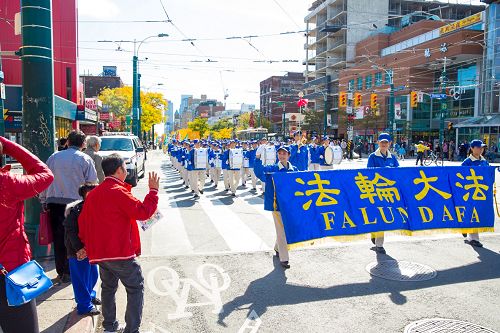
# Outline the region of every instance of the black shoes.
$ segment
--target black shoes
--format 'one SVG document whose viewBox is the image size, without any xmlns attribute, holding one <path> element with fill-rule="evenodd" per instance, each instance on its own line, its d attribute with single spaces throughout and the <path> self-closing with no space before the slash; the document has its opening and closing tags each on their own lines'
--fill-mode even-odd
<svg viewBox="0 0 500 333">
<path fill-rule="evenodd" d="M 195 199 L 199 198 L 199 195 L 198 194 L 194 194 L 193 198 Z"/>
<path fill-rule="evenodd" d="M 381 247 L 375 246 L 376 247 L 372 247 L 371 250 L 375 251 L 378 254 L 386 254 L 386 252 L 384 248 L 385 247 Z"/>
<path fill-rule="evenodd" d="M 474 247 L 477 247 L 482 248 L 483 246 L 484 245 L 480 242 L 476 240 L 464 240 L 465 243 L 470 245 Z"/>
<path fill-rule="evenodd" d="M 94 307 L 88 312 L 80 315 L 85 316 L 96 316 L 101 314 L 101 312 L 95 307 Z"/>
<path fill-rule="evenodd" d="M 69 274 L 61 274 L 63 275 L 58 275 L 58 280 L 59 278 L 60 283 L 69 283 L 71 282 L 71 278 Z"/>
<path fill-rule="evenodd" d="M 236 194 L 234 193 L 231 194 L 232 197 L 236 197 Z"/>
<path fill-rule="evenodd" d="M 204 193 L 203 190 L 199 190 L 199 191 L 202 195 Z"/>
<path fill-rule="evenodd" d="M 102 305 L 102 302 L 99 298 L 95 297 L 96 298 L 92 298 L 91 302 L 93 303 L 91 304 L 98 305 Z"/>
<path fill-rule="evenodd" d="M 375 238 L 371 238 L 371 242 L 375 245 Z"/>
<path fill-rule="evenodd" d="M 284 262 L 280 262 L 280 263 L 282 267 L 282 268 L 287 269 L 288 269 L 292 266 L 290 266 L 288 261 L 282 261 Z"/>
</svg>

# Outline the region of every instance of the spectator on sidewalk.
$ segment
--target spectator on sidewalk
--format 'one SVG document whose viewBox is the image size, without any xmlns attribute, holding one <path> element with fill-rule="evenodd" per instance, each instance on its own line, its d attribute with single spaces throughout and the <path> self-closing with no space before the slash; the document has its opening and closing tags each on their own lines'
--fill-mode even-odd
<svg viewBox="0 0 500 333">
<path fill-rule="evenodd" d="M 10 165 L 0 169 L 0 262 L 9 272 L 31 260 L 31 251 L 24 228 L 24 200 L 35 196 L 47 188 L 54 179 L 52 172 L 42 161 L 23 147 L 0 136 L 0 158 L 2 153 L 10 156 L 20 162 L 25 171 L 25 175 L 16 175 L 9 173 Z M 0 272 L 0 325 L 4 333 L 39 333 L 36 299 L 17 307 L 12 307 L 7 305 L 5 278 Z"/>
<path fill-rule="evenodd" d="M 154 172 L 149 174 L 149 192 L 142 203 L 131 194 L 131 186 L 124 182 L 127 175 L 127 171 L 124 159 L 117 154 L 112 154 L 103 159 L 102 165 L 106 180 L 88 195 L 79 218 L 79 237 L 85 246 L 86 253 L 91 264 L 98 264 L 101 281 L 102 313 L 104 318 L 103 325 L 105 332 L 116 332 L 119 326 L 116 316 L 116 303 L 115 296 L 120 280 L 127 292 L 127 307 L 125 319 L 126 323 L 125 333 L 137 333 L 141 324 L 144 296 L 144 280 L 140 266 L 136 259 L 141 253 L 141 246 L 138 226 L 136 220 L 148 220 L 157 209 L 158 199 L 159 178 Z"/>
<path fill-rule="evenodd" d="M 79 200 L 69 204 L 68 203 L 65 215 L 66 217 L 63 224 L 65 229 L 65 244 L 67 251 L 71 276 L 71 280 L 77 306 L 77 313 L 80 315 L 88 315 L 92 316 L 101 314 L 94 305 L 100 305 L 100 300 L 96 298 L 96 293 L 94 289 L 98 279 L 98 270 L 97 265 L 93 265 L 89 263 L 84 246 L 78 236 L 79 231 L 78 224 L 78 219 L 84 204 L 87 194 L 98 185 L 94 183 L 88 183 L 80 186 L 79 193 L 83 200 Z"/>
<path fill-rule="evenodd" d="M 54 175 L 54 181 L 47 190 L 40 195 L 41 200 L 49 211 L 54 243 L 54 252 L 56 269 L 60 283 L 66 283 L 70 282 L 70 274 L 66 248 L 64 242 L 64 230 L 63 223 L 65 216 L 66 205 L 80 199 L 78 192 L 80 185 L 84 183 L 97 183 L 97 176 L 94 161 L 87 155 L 81 151 L 85 144 L 85 134 L 80 131 L 72 131 L 68 137 L 68 149 L 59 151 L 51 155 L 47 161 L 47 164 Z"/>
<path fill-rule="evenodd" d="M 99 137 L 95 136 L 88 136 L 86 142 L 86 146 L 87 146 L 84 152 L 91 157 L 94 162 L 94 163 L 96 170 L 98 181 L 101 184 L 104 179 L 104 174 L 103 172 L 101 162 L 102 164 L 102 157 L 98 154 L 96 153 L 100 150 L 101 144 L 101 140 Z"/>
</svg>

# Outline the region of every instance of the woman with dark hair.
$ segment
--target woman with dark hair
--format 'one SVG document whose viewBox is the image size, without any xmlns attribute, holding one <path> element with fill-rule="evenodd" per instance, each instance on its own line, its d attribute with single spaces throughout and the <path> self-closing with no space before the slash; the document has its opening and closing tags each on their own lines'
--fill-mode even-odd
<svg viewBox="0 0 500 333">
<path fill-rule="evenodd" d="M 79 230 L 78 223 L 78 219 L 88 193 L 98 186 L 94 183 L 86 183 L 81 185 L 78 192 L 82 199 L 74 202 L 67 205 L 65 215 L 66 217 L 63 223 L 65 231 L 64 240 L 67 251 L 71 280 L 77 306 L 77 311 L 79 315 L 99 315 L 100 313 L 95 306 L 101 304 L 100 300 L 96 298 L 96 293 L 94 289 L 98 279 L 98 270 L 97 265 L 89 263 L 84 245 L 78 237 Z"/>
<path fill-rule="evenodd" d="M 25 175 L 17 175 L 9 173 L 10 165 L 0 169 L 0 264 L 4 266 L 6 271 L 10 271 L 31 260 L 31 251 L 24 228 L 24 200 L 35 196 L 46 189 L 51 183 L 54 177 L 49 168 L 38 158 L 23 147 L 0 136 L 0 157 L 2 153 L 10 156 L 20 162 L 25 171 Z M 39 331 L 36 307 L 36 301 L 34 300 L 20 306 L 14 307 L 8 306 L 6 292 L 4 272 L 0 272 L 0 325 L 4 333 L 38 333 Z"/>
</svg>

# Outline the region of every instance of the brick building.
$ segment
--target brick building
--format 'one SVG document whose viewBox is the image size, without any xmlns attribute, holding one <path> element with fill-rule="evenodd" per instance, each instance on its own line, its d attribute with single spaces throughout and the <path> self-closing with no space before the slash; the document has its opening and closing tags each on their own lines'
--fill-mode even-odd
<svg viewBox="0 0 500 333">
<path fill-rule="evenodd" d="M 365 39 L 356 44 L 356 56 L 354 65 L 339 72 L 339 91 L 360 94 L 362 99 L 361 106 L 354 108 L 354 101 L 349 101 L 348 107 L 339 107 L 339 137 L 347 137 L 347 121 L 346 112 L 349 105 L 353 107 L 356 115 L 354 122 L 354 137 L 358 139 L 376 140 L 377 133 L 381 131 L 389 131 L 391 76 L 393 77 L 393 86 L 394 100 L 393 104 L 394 124 L 392 129 L 397 140 L 407 138 L 414 141 L 424 139 L 431 141 L 439 137 L 441 103 L 445 101 L 447 105 L 446 122 L 457 123 L 478 115 L 478 108 L 480 92 L 479 83 L 483 50 L 482 12 L 474 16 L 474 23 L 460 29 L 441 21 L 423 20 L 390 34 L 381 33 Z M 447 94 L 451 96 L 444 100 L 439 100 L 433 94 L 441 93 L 441 77 L 446 60 Z M 417 104 L 412 106 L 410 99 L 411 91 L 420 92 Z M 370 94 L 376 94 L 378 105 L 373 108 L 370 104 Z M 449 139 L 455 138 L 454 133 L 446 133 Z"/>
</svg>

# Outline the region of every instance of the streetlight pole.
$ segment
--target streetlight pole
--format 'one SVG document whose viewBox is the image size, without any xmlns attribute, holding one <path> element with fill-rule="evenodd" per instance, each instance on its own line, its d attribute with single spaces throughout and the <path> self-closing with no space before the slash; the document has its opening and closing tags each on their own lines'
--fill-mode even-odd
<svg viewBox="0 0 500 333">
<path fill-rule="evenodd" d="M 2 70 L 2 69 L 1 48 L 0 46 L 0 112 L 0 136 L 5 136 L 5 132 L 4 113 L 3 114 L 4 107 L 4 103 L 3 101 L 5 96 L 2 95 L 3 90 L 4 92 L 3 86 L 4 74 Z M 5 164 L 5 160 L 4 155 L 0 153 L 0 167 L 1 167 Z"/>
<path fill-rule="evenodd" d="M 149 36 L 142 40 L 136 49 L 137 40 L 134 40 L 134 45 L 133 68 L 133 91 L 132 95 L 133 99 L 132 104 L 132 110 L 133 122 L 132 131 L 136 136 L 140 137 L 141 130 L 140 123 L 141 112 L 140 101 L 140 75 L 138 72 L 138 56 L 140 48 L 145 41 L 151 38 L 157 37 L 159 38 L 164 37 L 168 37 L 168 34 L 161 33 L 156 35 Z"/>
</svg>

